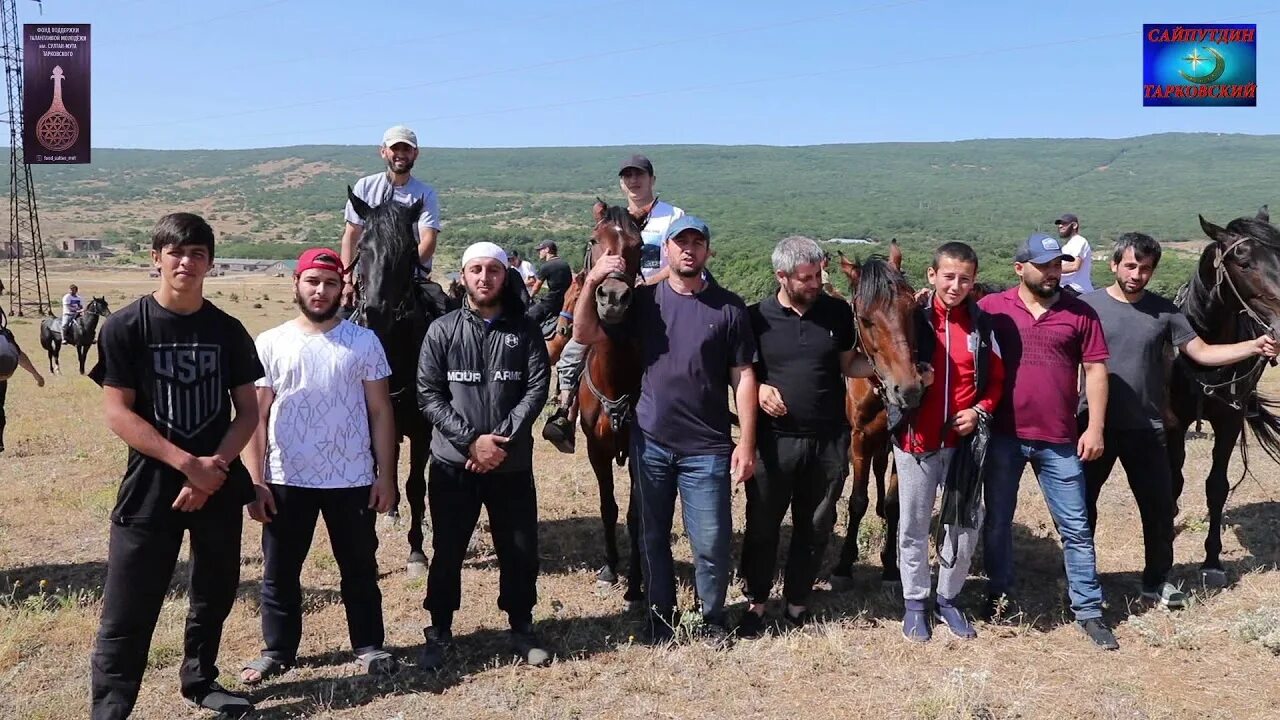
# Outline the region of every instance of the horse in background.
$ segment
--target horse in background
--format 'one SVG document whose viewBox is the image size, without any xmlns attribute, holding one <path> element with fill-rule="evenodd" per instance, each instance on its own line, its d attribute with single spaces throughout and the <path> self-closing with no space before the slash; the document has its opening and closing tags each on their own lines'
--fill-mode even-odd
<svg viewBox="0 0 1280 720">
<path fill-rule="evenodd" d="M 112 314 L 104 297 L 93 297 L 80 315 L 72 320 L 68 328 L 69 344 L 76 349 L 80 374 L 85 374 L 85 366 L 89 349 L 95 342 L 97 325 L 101 319 Z M 40 333 L 40 343 L 48 355 L 50 373 L 60 373 L 60 351 L 64 341 L 62 329 L 62 319 L 58 317 L 49 317 L 41 320 Z"/>
<path fill-rule="evenodd" d="M 410 509 L 408 572 L 411 577 L 425 576 L 427 568 L 427 557 L 423 547 L 426 504 L 426 468 L 428 460 L 431 429 L 417 406 L 417 371 L 420 348 L 430 322 L 429 307 L 414 285 L 419 266 L 417 220 L 422 209 L 422 200 L 406 206 L 389 198 L 372 208 L 348 188 L 348 198 L 364 226 L 353 263 L 356 276 L 356 301 L 350 320 L 373 331 L 383 346 L 391 371 L 389 386 L 394 411 L 397 440 L 408 438 L 410 446 L 410 464 L 405 490 Z M 397 441 L 397 459 L 401 449 Z M 399 490 L 397 486 L 397 508 L 399 503 Z"/>
<path fill-rule="evenodd" d="M 852 586 L 852 567 L 859 557 L 858 541 L 859 527 L 869 505 L 869 484 L 874 471 L 877 494 L 876 512 L 885 521 L 885 533 L 881 556 L 883 582 L 898 582 L 897 549 L 898 508 L 896 474 L 885 478 L 890 448 L 889 409 L 902 412 L 917 408 L 926 390 L 916 356 L 916 296 L 901 270 L 901 250 L 893 243 L 888 260 L 873 256 L 859 265 L 840 255 L 840 267 L 849 280 L 854 314 L 856 346 L 868 359 L 876 372 L 874 378 L 847 378 L 846 410 L 851 427 L 852 490 L 850 494 L 848 526 L 838 562 L 831 573 L 831 584 L 836 590 Z"/>
<path fill-rule="evenodd" d="M 626 319 L 631 304 L 636 279 L 640 269 L 643 221 L 635 218 L 623 207 L 611 206 L 599 199 L 592 209 L 595 222 L 584 271 L 605 254 L 617 255 L 625 259 L 625 272 L 611 275 L 595 290 L 595 302 L 601 321 L 606 326 L 606 339 L 589 346 L 578 391 L 579 420 L 586 439 L 588 455 L 600 491 L 600 508 L 605 538 L 605 563 L 597 573 L 597 583 L 610 586 L 617 584 L 619 556 L 616 534 L 619 510 L 614 493 L 613 463 L 628 467 L 629 488 L 634 488 L 634 465 L 628 462 L 630 439 L 643 371 L 638 338 L 611 331 Z M 629 608 L 640 603 L 643 593 L 639 547 L 638 514 L 635 498 L 630 496 L 626 518 L 630 549 L 629 576 L 624 598 Z"/>
<path fill-rule="evenodd" d="M 585 280 L 586 273 L 584 269 L 573 276 L 570 286 L 566 291 L 562 310 L 547 323 L 543 329 L 544 339 L 546 343 L 551 367 L 557 364 L 565 347 L 572 336 L 573 324 L 573 314 Z"/>
<path fill-rule="evenodd" d="M 1269 457 L 1280 462 L 1280 408 L 1275 400 L 1258 393 L 1257 385 L 1268 362 L 1261 356 L 1220 368 L 1203 367 L 1180 352 L 1173 360 L 1169 380 L 1169 402 L 1173 423 L 1166 428 L 1167 448 L 1172 471 L 1175 509 L 1185 483 L 1186 432 L 1206 419 L 1213 429 L 1212 467 L 1204 482 L 1209 520 L 1201 578 L 1205 586 L 1224 587 L 1228 580 L 1220 558 L 1223 509 L 1230 490 L 1227 474 L 1230 457 L 1238 441 L 1246 473 L 1249 469 L 1247 438 L 1241 433 L 1246 424 Z M 1199 337 L 1212 344 L 1236 343 L 1265 335 L 1280 336 L 1280 230 L 1272 225 L 1265 205 L 1254 218 L 1240 217 L 1222 228 L 1200 217 L 1201 228 L 1212 241 L 1202 252 L 1197 269 L 1179 292 L 1175 301 Z"/>
</svg>

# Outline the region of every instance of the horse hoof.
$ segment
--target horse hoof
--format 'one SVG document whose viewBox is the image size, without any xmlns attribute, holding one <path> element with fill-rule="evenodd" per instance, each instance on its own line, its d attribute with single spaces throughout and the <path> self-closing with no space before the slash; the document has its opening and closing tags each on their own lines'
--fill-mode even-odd
<svg viewBox="0 0 1280 720">
<path fill-rule="evenodd" d="M 428 570 L 428 564 L 424 561 L 418 561 L 410 560 L 406 565 L 407 576 L 414 579 L 426 577 Z"/>
<path fill-rule="evenodd" d="M 1219 589 L 1227 587 L 1228 583 L 1227 575 L 1225 571 L 1220 569 L 1215 569 L 1205 568 L 1201 570 L 1201 579 L 1202 583 L 1205 588 Z"/>
<path fill-rule="evenodd" d="M 616 572 L 611 568 L 606 565 L 600 568 L 596 574 L 596 580 L 598 584 L 603 585 L 612 586 L 618 584 L 618 577 Z"/>
<path fill-rule="evenodd" d="M 635 599 L 624 600 L 623 609 L 624 613 L 628 614 L 637 613 L 643 610 L 644 605 L 643 601 Z"/>
</svg>

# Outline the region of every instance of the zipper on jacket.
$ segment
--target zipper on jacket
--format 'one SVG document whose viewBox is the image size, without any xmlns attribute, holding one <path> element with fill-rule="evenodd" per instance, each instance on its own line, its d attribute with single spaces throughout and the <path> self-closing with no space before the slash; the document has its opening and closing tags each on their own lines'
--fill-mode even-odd
<svg viewBox="0 0 1280 720">
<path fill-rule="evenodd" d="M 943 434 L 940 439 L 940 447 L 945 444 L 945 436 L 949 429 L 950 379 L 950 368 L 951 362 L 950 349 L 951 343 L 950 320 L 950 307 L 946 307 L 944 311 L 944 320 L 943 327 L 945 339 L 944 344 L 944 383 Z"/>
</svg>

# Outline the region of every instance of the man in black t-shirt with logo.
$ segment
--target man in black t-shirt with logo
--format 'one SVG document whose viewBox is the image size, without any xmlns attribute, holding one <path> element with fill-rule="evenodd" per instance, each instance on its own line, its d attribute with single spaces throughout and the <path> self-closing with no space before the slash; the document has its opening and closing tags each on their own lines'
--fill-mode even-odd
<svg viewBox="0 0 1280 720">
<path fill-rule="evenodd" d="M 537 271 L 530 295 L 536 300 L 527 312 L 528 316 L 541 326 L 548 318 L 558 315 L 563 309 L 565 295 L 572 281 L 573 274 L 569 264 L 558 256 L 558 248 L 555 242 L 547 240 L 537 246 L 539 258 L 543 263 Z M 547 293 L 541 297 L 536 297 L 545 286 Z"/>
<path fill-rule="evenodd" d="M 180 677 L 182 694 L 190 704 L 237 718 L 254 708 L 244 697 L 229 693 L 216 682 L 216 662 L 223 624 L 233 604 L 239 579 L 242 506 L 254 499 L 249 474 L 238 457 L 254 431 L 258 416 L 254 381 L 264 374 L 252 340 L 240 322 L 203 299 L 203 281 L 213 262 L 214 234 L 203 218 L 186 212 L 164 216 L 153 229 L 152 262 L 160 273 L 160 289 L 126 306 L 104 323 L 99 341 L 99 362 L 90 375 L 103 389 L 106 425 L 129 446 L 127 466 L 112 516 L 102 616 L 91 664 L 93 720 L 128 718 L 136 701 L 147 662 L 151 638 L 168 589 L 185 531 L 190 533 L 189 605 Z"/>
</svg>

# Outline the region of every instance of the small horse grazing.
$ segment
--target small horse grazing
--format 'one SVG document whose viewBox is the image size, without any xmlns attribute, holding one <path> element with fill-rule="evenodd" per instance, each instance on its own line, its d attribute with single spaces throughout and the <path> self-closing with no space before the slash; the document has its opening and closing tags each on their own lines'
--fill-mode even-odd
<svg viewBox="0 0 1280 720">
<path fill-rule="evenodd" d="M 566 292 L 562 309 L 559 314 L 553 317 L 554 323 L 548 323 L 544 330 L 544 335 L 550 360 L 550 366 L 554 367 L 559 360 L 564 348 L 572 336 L 574 310 L 584 284 L 586 272 L 584 270 L 576 274 Z"/>
<path fill-rule="evenodd" d="M 1246 437 L 1241 433 L 1246 422 L 1268 456 L 1280 462 L 1280 424 L 1275 401 L 1260 394 L 1256 388 L 1267 361 L 1261 356 L 1221 368 L 1203 367 L 1181 353 L 1174 359 L 1170 376 L 1169 403 L 1175 422 L 1166 428 L 1167 448 L 1172 471 L 1175 508 L 1184 486 L 1185 433 L 1204 418 L 1213 427 L 1212 467 L 1205 481 L 1209 521 L 1201 579 L 1206 586 L 1223 587 L 1228 580 L 1220 559 L 1223 510 L 1230 490 L 1227 473 L 1231 453 L 1239 440 L 1245 471 L 1249 466 Z M 1234 343 L 1265 335 L 1280 336 L 1280 230 L 1270 223 L 1265 205 L 1254 218 L 1236 218 L 1223 229 L 1200 217 L 1201 229 L 1213 240 L 1202 253 L 1197 271 L 1177 294 L 1176 302 L 1200 337 L 1211 344 Z"/>
<path fill-rule="evenodd" d="M 109 316 L 111 312 L 104 297 L 93 297 L 80 316 L 72 320 L 68 328 L 69 344 L 75 347 L 79 363 L 80 374 L 84 375 L 87 355 L 96 338 L 96 328 L 101 318 Z M 59 316 L 42 319 L 40 330 L 40 344 L 48 353 L 50 372 L 60 374 L 60 350 L 63 343 L 62 321 Z"/>
<path fill-rule="evenodd" d="M 625 259 L 626 272 L 612 275 L 596 289 L 594 298 L 600 319 L 606 328 L 606 339 L 591 345 L 584 362 L 584 373 L 578 389 L 579 419 L 587 444 L 588 456 L 599 486 L 601 515 L 605 537 L 605 564 L 597 573 L 597 583 L 611 585 L 617 584 L 619 555 L 616 535 L 619 509 L 614 494 L 613 463 L 628 466 L 629 487 L 634 487 L 633 469 L 628 461 L 630 437 L 643 371 L 638 340 L 613 331 L 627 316 L 640 267 L 643 223 L 630 215 L 626 209 L 598 200 L 593 209 L 595 225 L 587 255 L 587 269 L 599 258 L 606 254 L 621 256 Z M 635 499 L 631 496 L 626 519 L 630 539 L 630 556 L 628 584 L 624 598 L 629 607 L 639 602 L 643 592 L 639 552 L 638 514 Z"/>
<path fill-rule="evenodd" d="M 428 317 L 429 307 L 415 287 L 414 276 L 419 267 L 417 221 L 422 208 L 421 199 L 408 207 L 388 197 L 376 207 L 371 207 L 348 188 L 348 196 L 356 213 L 365 223 L 353 263 L 356 273 L 356 304 L 349 319 L 374 331 L 382 344 L 392 373 L 389 380 L 397 436 L 410 441 L 410 466 L 405 488 L 410 510 L 408 572 L 411 577 L 426 575 L 427 558 L 423 547 L 426 487 L 425 472 L 428 460 L 431 428 L 418 409 L 416 383 L 419 352 L 429 323 L 436 318 Z"/>
<path fill-rule="evenodd" d="M 831 577 L 832 587 L 849 587 L 852 582 L 852 566 L 858 559 L 858 534 L 860 524 L 868 508 L 870 477 L 874 469 L 877 488 L 877 514 L 884 519 L 886 527 L 881 555 L 883 580 L 890 583 L 901 580 L 897 564 L 897 537 L 898 515 L 896 474 L 884 481 L 889 452 L 889 405 L 896 406 L 897 411 L 911 410 L 919 405 L 925 388 L 916 357 L 915 314 L 917 306 L 913 291 L 901 271 L 901 252 L 894 243 L 888 261 L 873 256 L 859 266 L 841 256 L 841 269 L 850 282 L 857 348 L 870 360 L 875 372 L 875 378 L 847 380 L 846 410 L 851 426 L 852 489 L 850 494 L 848 527 L 840 555 Z"/>
</svg>

